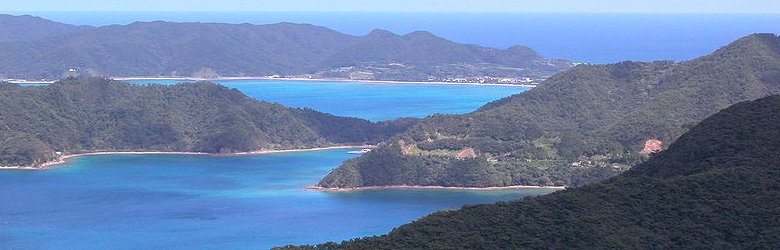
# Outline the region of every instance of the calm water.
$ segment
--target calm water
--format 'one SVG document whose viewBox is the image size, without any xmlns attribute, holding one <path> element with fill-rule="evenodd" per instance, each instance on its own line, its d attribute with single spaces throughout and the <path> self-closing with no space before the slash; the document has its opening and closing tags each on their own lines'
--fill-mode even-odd
<svg viewBox="0 0 780 250">
<path fill-rule="evenodd" d="M 547 57 L 569 59 L 575 62 L 608 63 L 629 60 L 649 61 L 654 60 L 685 60 L 707 54 L 738 38 L 749 34 L 763 32 L 780 33 L 780 15 L 774 14 L 572 14 L 550 13 L 347 13 L 288 12 L 89 12 L 31 12 L 36 15 L 67 23 L 91 25 L 125 24 L 137 21 L 153 21 L 157 20 L 176 21 L 267 24 L 281 22 L 309 23 L 327 27 L 353 35 L 365 35 L 376 27 L 403 34 L 418 30 L 430 31 L 439 36 L 459 42 L 476 44 L 498 48 L 505 48 L 517 44 L 529 46 Z"/>
<path fill-rule="evenodd" d="M 176 155 L 124 155 L 83 157 L 57 168 L 45 171 L 0 171 L 0 249 L 101 249 L 112 248 L 158 249 L 181 248 L 236 249 L 261 249 L 277 245 L 338 241 L 351 238 L 385 233 L 397 226 L 438 210 L 456 208 L 465 204 L 486 203 L 548 193 L 543 190 L 486 191 L 396 190 L 332 193 L 304 190 L 305 186 L 316 184 L 320 178 L 342 161 L 354 156 L 342 150 L 234 157 L 220 157 Z"/>
<path fill-rule="evenodd" d="M 214 81 L 228 87 L 238 89 L 249 96 L 261 100 L 278 103 L 292 107 L 306 107 L 340 116 L 357 117 L 375 121 L 391 119 L 402 117 L 424 117 L 435 113 L 454 114 L 460 114 L 473 111 L 485 103 L 525 91 L 527 87 L 509 86 L 442 85 L 430 84 L 403 84 L 342 82 L 322 81 L 284 81 L 262 80 L 233 80 L 229 81 Z M 132 83 L 153 83 L 170 84 L 182 81 L 160 80 L 139 80 Z"/>
</svg>

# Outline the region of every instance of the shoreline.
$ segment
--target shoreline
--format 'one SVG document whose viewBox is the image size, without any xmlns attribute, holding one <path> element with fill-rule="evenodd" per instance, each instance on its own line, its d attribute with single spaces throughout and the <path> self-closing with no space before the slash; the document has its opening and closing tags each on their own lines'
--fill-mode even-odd
<svg viewBox="0 0 780 250">
<path fill-rule="evenodd" d="M 499 83 L 487 83 L 465 82 L 426 82 L 404 81 L 376 80 L 358 80 L 334 78 L 314 78 L 292 77 L 278 78 L 258 77 L 254 76 L 250 77 L 240 77 L 235 77 L 206 78 L 190 77 L 108 77 L 118 81 L 149 80 L 191 81 L 216 81 L 225 80 L 229 81 L 234 80 L 238 81 L 243 80 L 277 81 L 298 81 L 321 82 L 338 82 L 361 83 L 388 84 L 422 84 L 445 85 L 461 85 L 484 86 L 504 86 L 517 87 L 536 88 L 536 84 Z M 57 81 L 56 80 L 44 81 L 9 79 L 4 81 L 17 84 L 51 84 Z"/>
<path fill-rule="evenodd" d="M 128 80 L 177 80 L 200 81 L 236 80 L 255 80 L 278 81 L 301 81 L 324 82 L 340 82 L 363 83 L 390 84 L 424 84 L 447 85 L 465 85 L 488 86 L 509 86 L 534 88 L 537 85 L 529 84 L 510 84 L 488 83 L 460 82 L 422 81 L 404 81 L 382 80 L 359 80 L 335 78 L 313 78 L 291 77 L 270 78 L 268 77 L 231 77 L 209 78 L 183 77 L 113 77 L 112 79 L 121 81 Z"/>
<path fill-rule="evenodd" d="M 285 149 L 261 150 L 245 152 L 229 153 L 215 153 L 197 152 L 175 151 L 108 151 L 81 153 L 77 154 L 62 155 L 59 159 L 46 162 L 37 166 L 0 166 L 0 171 L 5 170 L 45 170 L 50 168 L 50 167 L 67 163 L 71 159 L 87 156 L 104 155 L 205 155 L 215 157 L 231 157 L 257 155 L 284 153 L 307 152 L 328 150 L 343 149 L 368 148 L 374 148 L 377 146 L 371 145 L 345 145 L 341 146 L 335 146 L 311 148 L 293 149 Z"/>
<path fill-rule="evenodd" d="M 538 189 L 561 190 L 567 189 L 565 186 L 530 186 L 520 185 L 506 186 L 484 187 L 464 187 L 442 186 L 430 186 L 408 185 L 390 185 L 388 186 L 373 186 L 349 188 L 327 188 L 319 186 L 309 186 L 304 189 L 327 192 L 349 192 L 354 191 L 377 190 L 404 189 L 428 189 L 451 190 L 466 190 L 489 191 L 501 190 L 522 189 Z"/>
<path fill-rule="evenodd" d="M 449 82 L 405 81 L 379 80 L 360 80 L 333 78 L 309 78 L 291 77 L 279 78 L 257 77 L 231 77 L 209 78 L 183 77 L 109 77 L 109 78 L 120 81 L 139 80 L 163 80 L 186 81 L 208 81 L 231 80 L 253 80 L 276 81 L 300 81 L 323 82 L 340 82 L 378 84 L 422 84 L 445 85 L 462 85 L 485 86 L 508 86 L 534 88 L 538 85 L 532 84 L 510 84 L 488 83 L 460 82 Z M 7 79 L 6 82 L 18 84 L 50 84 L 56 82 L 56 80 L 45 81 L 33 80 Z"/>
</svg>

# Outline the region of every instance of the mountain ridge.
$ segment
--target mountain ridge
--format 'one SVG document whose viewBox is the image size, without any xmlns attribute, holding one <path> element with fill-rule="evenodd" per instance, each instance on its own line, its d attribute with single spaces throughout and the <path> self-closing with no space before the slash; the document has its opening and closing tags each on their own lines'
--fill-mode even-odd
<svg viewBox="0 0 780 250">
<path fill-rule="evenodd" d="M 566 60 L 547 60 L 535 53 L 519 53 L 515 50 L 502 50 L 458 43 L 421 31 L 400 35 L 378 29 L 363 36 L 347 35 L 328 28 L 308 24 L 280 23 L 266 25 L 155 21 L 151 22 L 136 22 L 126 25 L 108 25 L 30 41 L 10 41 L 0 42 L 5 49 L 0 52 L 0 76 L 7 78 L 32 79 L 56 79 L 73 74 L 72 68 L 77 74 L 120 77 L 125 76 L 199 76 L 215 78 L 221 76 L 270 76 L 274 75 L 324 78 L 423 81 L 476 77 L 544 78 L 572 65 Z"/>
</svg>

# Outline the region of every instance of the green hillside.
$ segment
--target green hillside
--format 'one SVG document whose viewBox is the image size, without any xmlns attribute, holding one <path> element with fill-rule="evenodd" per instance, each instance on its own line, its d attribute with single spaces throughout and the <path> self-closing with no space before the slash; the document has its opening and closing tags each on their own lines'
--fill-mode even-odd
<svg viewBox="0 0 780 250">
<path fill-rule="evenodd" d="M 89 26 L 79 26 L 55 22 L 38 17 L 30 16 L 28 15 L 16 16 L 4 14 L 0 14 L 0 42 L 9 41 L 30 41 L 44 38 L 73 33 L 87 29 L 94 28 Z"/>
<path fill-rule="evenodd" d="M 437 115 L 425 119 L 405 132 L 385 142 L 373 151 L 361 157 L 347 161 L 323 179 L 319 185 L 325 187 L 352 187 L 398 185 L 423 185 L 479 187 L 521 185 L 556 185 L 575 186 L 613 176 L 644 160 L 647 153 L 663 148 L 699 121 L 737 102 L 760 98 L 780 91 L 780 38 L 772 34 L 755 34 L 740 39 L 706 56 L 683 62 L 628 62 L 606 65 L 581 65 L 553 76 L 532 90 L 487 104 L 473 113 L 462 115 Z"/>
</svg>

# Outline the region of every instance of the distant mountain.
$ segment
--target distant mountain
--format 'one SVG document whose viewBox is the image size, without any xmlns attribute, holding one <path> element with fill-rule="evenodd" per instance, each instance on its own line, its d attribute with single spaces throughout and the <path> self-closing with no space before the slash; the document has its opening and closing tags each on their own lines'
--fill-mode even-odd
<svg viewBox="0 0 780 250">
<path fill-rule="evenodd" d="M 266 149 L 284 149 L 333 145 L 377 142 L 402 131 L 417 119 L 400 119 L 393 121 L 374 123 L 362 119 L 338 117 L 308 109 L 287 108 L 277 104 L 256 101 L 237 90 L 206 82 L 168 86 L 156 85 L 136 85 L 100 78 L 68 78 L 47 86 L 37 87 L 26 87 L 0 82 L 0 166 L 19 165 L 35 165 L 56 158 L 55 152 L 72 153 L 95 151 L 187 151 L 218 153 L 242 152 Z"/>
<path fill-rule="evenodd" d="M 401 36 L 392 33 L 388 31 L 376 29 L 365 36 L 359 38 L 351 45 L 334 53 L 324 60 L 325 68 L 334 68 L 348 66 L 353 66 L 358 69 L 346 70 L 334 70 L 320 74 L 327 77 L 349 77 L 357 71 L 371 73 L 374 78 L 397 80 L 410 80 L 425 81 L 431 77 L 439 79 L 444 78 L 481 76 L 508 77 L 545 77 L 572 66 L 569 62 L 560 60 L 556 61 L 547 60 L 531 49 L 523 46 L 516 46 L 503 50 L 472 45 L 459 44 L 436 36 L 428 32 L 418 31 Z"/>
<path fill-rule="evenodd" d="M 21 42 L 17 41 L 0 42 L 0 76 L 25 79 L 58 78 L 72 68 L 82 75 L 127 76 L 190 76 L 212 78 L 222 76 L 262 76 L 271 75 L 340 78 L 425 81 L 434 79 L 483 76 L 544 78 L 572 66 L 568 61 L 546 60 L 529 48 L 518 46 L 503 50 L 460 44 L 440 38 L 426 32 L 415 32 L 402 36 L 379 30 L 362 37 L 347 35 L 326 28 L 303 24 L 284 23 L 264 25 L 201 23 L 138 22 L 127 25 L 115 25 L 99 27 L 61 36 Z"/>
<path fill-rule="evenodd" d="M 337 188 L 396 185 L 423 185 L 480 187 L 518 185 L 579 185 L 613 176 L 642 161 L 647 154 L 661 149 L 701 120 L 734 103 L 780 93 L 780 38 L 771 34 L 757 34 L 742 38 L 709 55 L 686 62 L 626 62 L 608 65 L 580 65 L 550 78 L 535 89 L 488 104 L 473 113 L 462 115 L 436 115 L 425 119 L 405 132 L 384 143 L 368 154 L 345 162 L 322 180 L 319 186 Z"/>
<path fill-rule="evenodd" d="M 320 245 L 315 249 L 772 249 L 780 245 L 780 174 L 780 121 L 780 96 L 776 95 L 749 102 L 739 103 L 706 119 L 679 138 L 669 148 L 623 174 L 607 181 L 569 189 L 540 197 L 528 197 L 523 200 L 486 205 L 466 206 L 459 210 L 438 212 L 393 230 L 388 235 Z M 314 249 L 313 245 L 289 248 Z"/>
<path fill-rule="evenodd" d="M 2 14 L 0 14 L 0 42 L 11 41 L 29 41 L 43 38 L 72 33 L 92 28 L 89 26 L 79 26 L 61 23 L 48 20 L 38 17 L 27 15 L 17 16 Z"/>
</svg>

